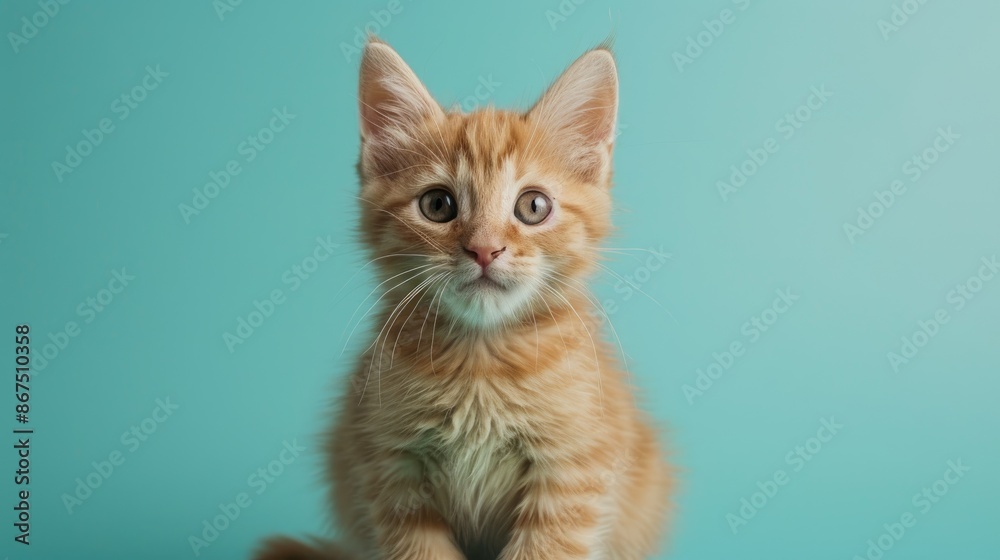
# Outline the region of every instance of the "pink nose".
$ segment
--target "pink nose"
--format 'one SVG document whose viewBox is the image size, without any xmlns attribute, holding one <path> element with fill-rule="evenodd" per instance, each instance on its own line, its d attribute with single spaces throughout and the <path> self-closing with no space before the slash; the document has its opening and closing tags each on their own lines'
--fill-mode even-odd
<svg viewBox="0 0 1000 560">
<path fill-rule="evenodd" d="M 465 247 L 465 252 L 478 263 L 480 267 L 484 270 L 501 254 L 506 250 L 506 247 L 496 248 L 477 246 Z"/>
</svg>

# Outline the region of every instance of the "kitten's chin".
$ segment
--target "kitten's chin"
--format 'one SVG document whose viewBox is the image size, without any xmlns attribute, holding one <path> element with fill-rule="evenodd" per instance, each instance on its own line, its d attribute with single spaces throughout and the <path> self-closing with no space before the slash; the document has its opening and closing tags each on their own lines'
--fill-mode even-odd
<svg viewBox="0 0 1000 560">
<path fill-rule="evenodd" d="M 479 329 L 493 329 L 509 323 L 525 311 L 531 297 L 531 287 L 523 284 L 507 284 L 485 277 L 481 277 L 448 290 L 442 297 L 448 313 L 456 320 L 470 328 Z"/>
</svg>

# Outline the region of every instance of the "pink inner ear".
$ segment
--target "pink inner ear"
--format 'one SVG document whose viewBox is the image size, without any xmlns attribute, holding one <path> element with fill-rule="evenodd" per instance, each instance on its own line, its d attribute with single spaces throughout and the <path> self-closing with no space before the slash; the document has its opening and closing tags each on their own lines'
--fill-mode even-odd
<svg viewBox="0 0 1000 560">
<path fill-rule="evenodd" d="M 613 142 L 618 100 L 618 82 L 613 56 L 606 50 L 598 49 L 584 54 L 566 70 L 546 92 L 530 113 L 551 131 L 567 133 L 573 136 L 569 141 L 593 146 Z"/>
<path fill-rule="evenodd" d="M 580 132 L 588 142 L 596 144 L 613 141 L 617 106 L 616 91 L 607 91 L 597 92 L 580 110 Z"/>
<path fill-rule="evenodd" d="M 359 99 L 362 134 L 365 138 L 376 139 L 386 136 L 388 129 L 393 127 L 404 128 L 415 121 L 423 110 L 419 105 L 414 107 L 406 107 L 401 104 L 397 94 L 392 91 L 391 84 L 392 77 L 381 73 L 376 70 L 368 74 L 363 74 Z"/>
<path fill-rule="evenodd" d="M 382 89 L 367 94 L 363 92 L 359 100 L 359 105 L 361 120 L 362 135 L 367 138 L 380 136 L 393 120 L 389 103 L 389 95 Z"/>
<path fill-rule="evenodd" d="M 376 139 L 386 137 L 390 129 L 405 129 L 432 115 L 436 111 L 441 112 L 440 108 L 417 77 L 397 53 L 386 44 L 373 42 L 366 46 L 361 65 L 359 95 L 359 111 L 361 119 L 361 130 L 363 138 Z"/>
</svg>

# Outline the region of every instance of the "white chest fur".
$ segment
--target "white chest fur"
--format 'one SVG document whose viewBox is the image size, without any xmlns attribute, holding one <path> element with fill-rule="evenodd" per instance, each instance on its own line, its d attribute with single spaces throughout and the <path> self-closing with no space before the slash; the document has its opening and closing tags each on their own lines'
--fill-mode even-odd
<svg viewBox="0 0 1000 560">
<path fill-rule="evenodd" d="M 520 482 L 523 478 L 525 459 L 521 448 L 520 431 L 500 397 L 492 387 L 482 384 L 473 386 L 457 397 L 441 423 L 426 432 L 421 451 L 424 464 L 424 488 L 440 513 L 469 537 L 494 536 L 506 530 L 513 519 Z"/>
</svg>

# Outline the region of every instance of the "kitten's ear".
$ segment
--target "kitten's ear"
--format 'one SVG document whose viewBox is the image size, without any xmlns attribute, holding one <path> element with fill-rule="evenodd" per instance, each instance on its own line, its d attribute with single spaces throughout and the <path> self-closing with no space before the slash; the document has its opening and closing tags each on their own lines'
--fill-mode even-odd
<svg viewBox="0 0 1000 560">
<path fill-rule="evenodd" d="M 365 47 L 360 69 L 359 106 L 361 135 L 364 140 L 372 141 L 389 140 L 397 134 L 406 132 L 426 118 L 443 116 L 443 111 L 414 73 L 398 54 L 390 46 L 371 36 Z"/>
<path fill-rule="evenodd" d="M 610 158 L 610 152 L 615 138 L 618 101 L 618 81 L 615 61 L 610 51 L 604 48 L 597 48 L 586 53 L 574 62 L 549 88 L 527 115 L 553 133 L 557 142 L 568 150 L 567 154 L 575 164 L 581 164 L 586 168 L 593 167 Z"/>
</svg>

